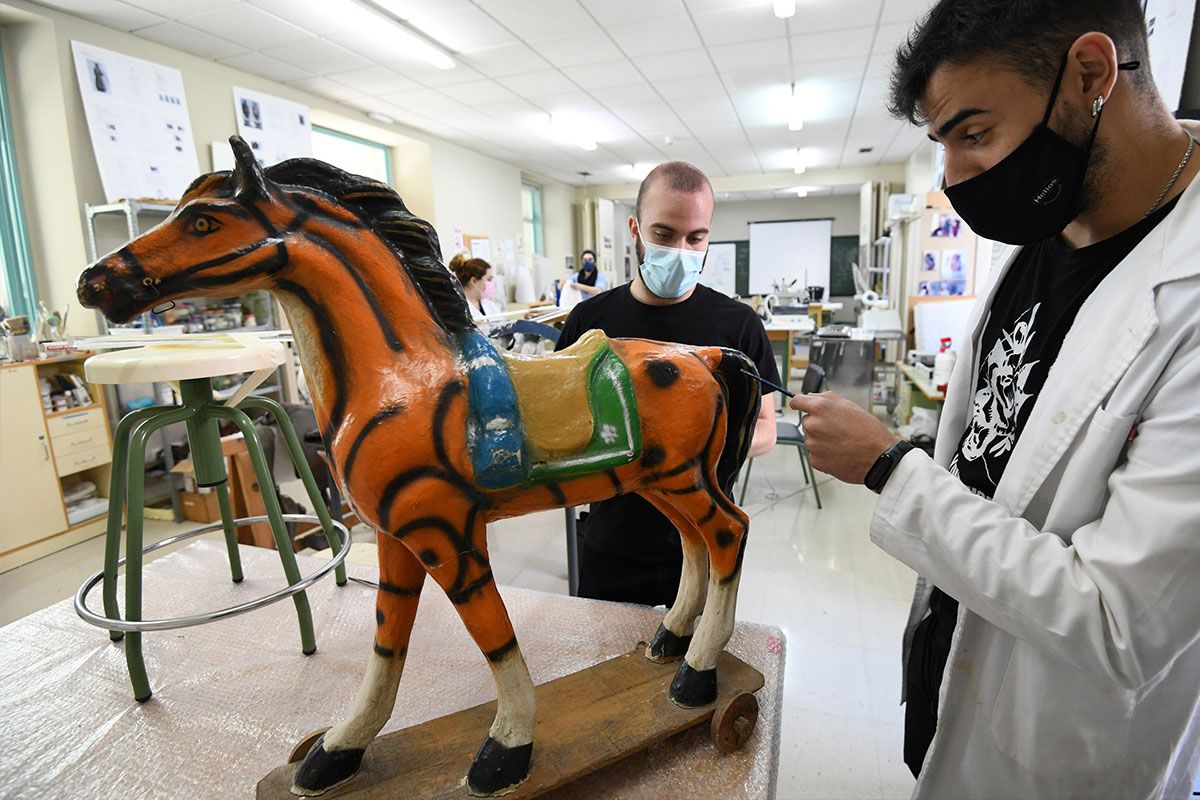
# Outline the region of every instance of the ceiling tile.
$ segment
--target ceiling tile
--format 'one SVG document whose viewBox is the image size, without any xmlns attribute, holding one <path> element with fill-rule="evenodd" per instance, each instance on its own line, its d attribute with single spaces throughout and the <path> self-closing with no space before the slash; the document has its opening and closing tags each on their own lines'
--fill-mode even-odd
<svg viewBox="0 0 1200 800">
<path fill-rule="evenodd" d="M 568 78 L 556 70 L 545 70 L 537 72 L 497 78 L 500 83 L 518 95 L 526 97 L 542 96 L 572 91 L 576 91 L 578 87 Z"/>
<path fill-rule="evenodd" d="M 906 23 L 912 25 L 922 18 L 934 4 L 935 0 L 885 0 L 880 22 L 884 24 L 889 23 Z"/>
<path fill-rule="evenodd" d="M 104 26 L 127 32 L 159 24 L 167 20 L 170 16 L 138 7 L 132 7 L 116 0 L 42 0 L 42 4 L 71 14 L 86 18 Z"/>
<path fill-rule="evenodd" d="M 330 73 L 327 77 L 331 80 L 366 94 L 380 95 L 391 94 L 421 88 L 419 84 L 386 67 L 372 66 L 344 72 Z"/>
<path fill-rule="evenodd" d="M 858 81 L 862 79 L 865 73 L 867 64 L 867 57 L 863 56 L 831 59 L 795 64 L 795 78 L 798 82 L 806 80 L 831 81 L 853 80 Z"/>
<path fill-rule="evenodd" d="M 213 35 L 221 37 L 249 50 L 262 50 L 303 40 L 312 36 L 307 31 L 284 21 L 273 15 L 246 4 L 236 4 L 181 18 L 183 23 Z"/>
<path fill-rule="evenodd" d="M 718 70 L 723 72 L 761 67 L 776 66 L 787 67 L 789 63 L 788 41 L 784 38 L 780 38 L 709 47 L 708 49 Z"/>
<path fill-rule="evenodd" d="M 491 78 L 530 73 L 552 68 L 550 64 L 526 45 L 522 44 L 504 45 L 473 52 L 463 57 L 464 61 Z"/>
<path fill-rule="evenodd" d="M 488 13 L 474 6 L 423 0 L 414 4 L 410 12 L 397 15 L 409 22 L 415 27 L 452 51 L 467 52 L 517 42 L 516 38 Z"/>
<path fill-rule="evenodd" d="M 739 120 L 729 100 L 723 94 L 718 96 L 705 99 L 693 99 L 687 102 L 673 103 L 673 108 L 678 116 L 692 129 L 704 129 L 735 126 L 739 125 Z"/>
<path fill-rule="evenodd" d="M 194 29 L 177 22 L 169 21 L 136 31 L 138 36 L 177 49 L 208 59 L 224 58 L 245 52 L 245 48 L 228 41 Z"/>
<path fill-rule="evenodd" d="M 177 0 L 123 0 L 124 4 L 148 11 L 167 19 L 175 19 L 195 12 L 194 4 L 182 3 Z M 94 4 L 92 0 L 56 0 L 44 4 L 62 8 L 67 2 L 77 6 L 90 6 Z M 230 6 L 236 4 L 240 0 L 209 0 L 205 5 L 205 9 L 211 10 L 221 6 Z"/>
<path fill-rule="evenodd" d="M 445 70 L 436 67 L 422 60 L 409 58 L 405 60 L 396 60 L 385 62 L 386 66 L 415 81 L 426 86 L 438 87 L 485 79 L 485 75 L 470 66 L 459 62 L 454 68 Z"/>
<path fill-rule="evenodd" d="M 696 14 L 718 11 L 737 8 L 747 5 L 747 0 L 684 0 L 686 6 L 691 13 Z"/>
<path fill-rule="evenodd" d="M 721 73 L 724 83 L 730 93 L 735 95 L 752 91 L 760 91 L 768 89 L 780 91 L 785 91 L 790 84 L 793 74 L 787 66 L 778 65 Z"/>
<path fill-rule="evenodd" d="M 478 110 L 507 124 L 525 130 L 542 129 L 548 124 L 548 116 L 545 110 L 522 98 L 517 97 L 509 100 L 474 104 Z"/>
<path fill-rule="evenodd" d="M 775 17 L 772 12 L 770 3 L 763 2 L 725 10 L 696 14 L 693 18 L 702 38 L 706 45 L 710 46 L 773 38 L 785 39 L 789 29 L 784 20 Z"/>
<path fill-rule="evenodd" d="M 483 9 L 519 37 L 527 41 L 536 39 L 594 30 L 597 26 L 589 14 L 578 4 L 561 0 L 506 0 L 496 3 L 488 3 Z"/>
<path fill-rule="evenodd" d="M 613 107 L 613 113 L 626 124 L 645 136 L 651 137 L 664 134 L 679 135 L 685 130 L 683 124 L 672 110 L 660 102 L 642 105 L 618 106 Z"/>
<path fill-rule="evenodd" d="M 342 101 L 365 96 L 365 92 L 350 86 L 343 85 L 323 77 L 312 77 L 287 82 L 290 85 L 335 100 Z"/>
<path fill-rule="evenodd" d="M 651 55 L 697 48 L 703 45 L 688 16 L 681 15 L 662 19 L 643 21 L 608 27 L 607 32 L 627 56 L 633 57 Z"/>
<path fill-rule="evenodd" d="M 559 68 L 571 66 L 589 64 L 623 58 L 623 54 L 606 34 L 598 28 L 566 36 L 528 41 L 529 46 Z"/>
<path fill-rule="evenodd" d="M 714 75 L 714 69 L 706 51 L 702 49 L 684 51 L 639 57 L 633 60 L 648 80 L 654 81 L 689 77 L 697 75 Z"/>
<path fill-rule="evenodd" d="M 743 150 L 736 153 L 730 152 L 714 154 L 718 162 L 727 174 L 753 174 L 763 172 L 757 159 L 751 154 Z"/>
<path fill-rule="evenodd" d="M 863 26 L 812 34 L 793 36 L 791 40 L 793 56 L 796 62 L 816 61 L 861 56 L 867 56 L 870 52 L 875 30 L 874 26 Z"/>
<path fill-rule="evenodd" d="M 877 53 L 894 54 L 898 47 L 906 41 L 912 27 L 910 23 L 902 22 L 903 23 L 883 24 L 878 27 L 872 51 Z"/>
<path fill-rule="evenodd" d="M 454 99 L 472 106 L 517 98 L 516 94 L 493 80 L 480 80 L 443 87 L 440 91 L 444 94 Z"/>
<path fill-rule="evenodd" d="M 323 75 L 371 66 L 369 61 L 345 48 L 322 39 L 311 38 L 303 41 L 263 50 L 266 54 L 293 65 Z"/>
<path fill-rule="evenodd" d="M 873 53 L 869 56 L 865 79 L 886 78 L 890 77 L 895 62 L 893 53 Z"/>
<path fill-rule="evenodd" d="M 790 35 L 803 35 L 816 32 L 834 30 L 862 24 L 875 24 L 881 9 L 883 0 L 801 0 L 797 5 L 797 13 L 789 21 Z"/>
<path fill-rule="evenodd" d="M 219 60 L 222 64 L 279 82 L 285 82 L 312 77 L 312 73 L 260 53 L 250 52 Z"/>
<path fill-rule="evenodd" d="M 680 17 L 684 12 L 682 0 L 581 0 L 582 4 L 602 26 L 620 25 L 634 20 L 645 21 L 668 17 Z"/>
<path fill-rule="evenodd" d="M 381 15 L 355 0 L 244 0 L 245 2 L 324 38 L 337 31 L 353 31 L 365 36 L 375 31 L 389 28 L 390 24 Z M 196 0 L 178 4 L 195 6 Z"/>
<path fill-rule="evenodd" d="M 724 86 L 718 76 L 714 74 L 705 76 L 696 76 L 687 78 L 656 81 L 654 87 L 672 104 L 682 101 L 696 98 L 723 97 L 726 93 Z"/>
<path fill-rule="evenodd" d="M 626 59 L 617 60 L 585 65 L 564 67 L 562 71 L 579 85 L 587 90 L 635 84 L 642 80 L 641 75 L 631 62 Z"/>
<path fill-rule="evenodd" d="M 643 81 L 636 83 L 613 87 L 598 88 L 589 90 L 589 93 L 599 101 L 607 105 L 634 105 L 646 103 L 663 102 L 660 96 L 652 84 Z"/>
</svg>

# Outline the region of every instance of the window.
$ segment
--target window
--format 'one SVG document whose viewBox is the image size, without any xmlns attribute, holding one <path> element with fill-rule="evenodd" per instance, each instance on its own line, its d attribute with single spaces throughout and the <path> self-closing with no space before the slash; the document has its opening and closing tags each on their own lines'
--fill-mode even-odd
<svg viewBox="0 0 1200 800">
<path fill-rule="evenodd" d="M 4 73 L 2 53 L 0 51 L 0 303 L 8 316 L 26 315 L 32 324 L 36 321 L 37 293 L 21 197 L 16 155 L 13 142 L 11 116 Z"/>
<path fill-rule="evenodd" d="M 527 252 L 539 255 L 544 255 L 542 223 L 542 215 L 541 192 L 540 186 L 528 183 L 522 183 L 523 238 Z"/>
<path fill-rule="evenodd" d="M 390 184 L 391 180 L 390 147 L 348 134 L 314 125 L 312 129 L 313 157 L 331 164 L 351 173 L 368 177 Z"/>
</svg>

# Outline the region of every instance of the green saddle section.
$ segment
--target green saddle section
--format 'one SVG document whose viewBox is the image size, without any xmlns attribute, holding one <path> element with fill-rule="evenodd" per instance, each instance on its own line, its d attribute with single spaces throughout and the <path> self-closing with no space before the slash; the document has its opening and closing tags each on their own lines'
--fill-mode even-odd
<svg viewBox="0 0 1200 800">
<path fill-rule="evenodd" d="M 588 367 L 588 398 L 592 419 L 592 435 L 586 445 L 575 453 L 550 456 L 538 452 L 526 441 L 527 453 L 531 466 L 530 481 L 547 482 L 625 465 L 640 457 L 642 448 L 640 422 L 631 377 L 624 363 L 605 341 L 592 358 Z"/>
</svg>

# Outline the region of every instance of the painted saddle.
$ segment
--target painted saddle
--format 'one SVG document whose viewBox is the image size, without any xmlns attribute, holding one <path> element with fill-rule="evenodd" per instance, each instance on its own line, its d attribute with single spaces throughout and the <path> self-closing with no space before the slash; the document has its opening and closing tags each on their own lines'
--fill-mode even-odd
<svg viewBox="0 0 1200 800">
<path fill-rule="evenodd" d="M 501 355 L 487 337 L 475 330 L 463 334 L 460 341 L 469 384 L 468 440 L 476 479 L 483 488 L 500 489 L 527 481 L 554 480 L 577 473 L 590 472 L 625 465 L 641 456 L 640 424 L 632 384 L 627 368 L 610 346 L 603 331 L 592 330 L 563 352 L 537 356 Z"/>
</svg>

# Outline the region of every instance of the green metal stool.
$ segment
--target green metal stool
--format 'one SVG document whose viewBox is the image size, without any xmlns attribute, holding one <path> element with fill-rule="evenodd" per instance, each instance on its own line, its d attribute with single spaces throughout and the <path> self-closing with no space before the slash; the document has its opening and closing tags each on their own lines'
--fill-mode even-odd
<svg viewBox="0 0 1200 800">
<path fill-rule="evenodd" d="M 111 352 L 89 358 L 84 366 L 88 381 L 103 384 L 178 381 L 182 405 L 141 409 L 128 413 L 117 426 L 114 438 L 104 569 L 79 588 L 75 608 L 86 621 L 108 628 L 113 642 L 125 638 L 124 650 L 136 701 L 145 702 L 152 694 L 141 648 L 141 631 L 184 627 L 243 612 L 291 595 L 297 610 L 303 654 L 316 652 L 311 610 L 304 588 L 334 569 L 338 586 L 346 583 L 344 560 L 350 544 L 345 527 L 333 522 L 304 457 L 298 437 L 281 405 L 267 397 L 245 396 L 286 359 L 283 344 L 231 339 L 231 344 L 211 343 L 181 346 L 160 345 Z M 234 422 L 244 437 L 289 587 L 253 602 L 195 617 L 142 622 L 142 553 L 183 538 L 222 528 L 234 583 L 243 579 L 236 532 L 237 524 L 264 521 L 262 517 L 239 520 L 233 517 L 218 423 Z M 182 422 L 186 426 L 197 485 L 214 489 L 220 506 L 221 524 L 180 535 L 158 545 L 143 548 L 144 463 L 148 438 L 162 427 Z M 319 521 L 337 555 L 327 567 L 302 580 L 275 491 L 271 466 L 267 462 L 246 409 L 261 409 L 274 418 L 317 515 L 288 515 L 286 520 L 311 519 Z M 228 405 L 214 399 L 211 377 L 249 372 L 253 373 Z M 86 593 L 102 579 L 104 617 L 91 613 L 86 606 Z M 117 572 L 122 561 L 125 565 L 125 616 L 122 620 L 116 594 Z M 125 559 L 119 559 L 123 509 L 127 506 Z"/>
</svg>

